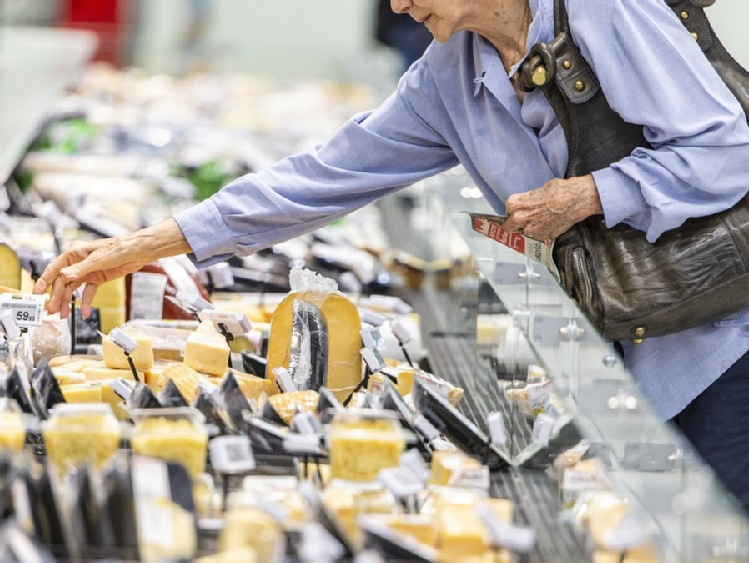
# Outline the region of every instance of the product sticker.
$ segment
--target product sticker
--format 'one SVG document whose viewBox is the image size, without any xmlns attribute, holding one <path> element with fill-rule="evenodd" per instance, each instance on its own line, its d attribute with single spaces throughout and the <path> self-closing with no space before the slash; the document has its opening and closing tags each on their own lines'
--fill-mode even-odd
<svg viewBox="0 0 749 563">
<path fill-rule="evenodd" d="M 546 412 L 547 406 L 549 402 L 552 389 L 552 383 L 550 379 L 542 383 L 532 384 L 528 384 L 525 388 L 532 412 L 536 415 Z"/>
<path fill-rule="evenodd" d="M 157 273 L 136 272 L 132 274 L 131 283 L 131 290 L 130 313 L 129 320 L 146 319 L 161 319 L 163 314 L 163 303 L 168 279 L 166 275 Z"/>
<path fill-rule="evenodd" d="M 249 439 L 245 436 L 217 436 L 210 441 L 209 446 L 209 452 L 212 466 L 219 474 L 236 474 L 249 472 L 254 469 L 256 465 L 250 443 Z"/>
<path fill-rule="evenodd" d="M 476 465 L 459 467 L 450 480 L 449 485 L 454 486 L 488 491 L 491 484 L 489 470 L 488 466 L 483 465 L 477 466 Z"/>
<path fill-rule="evenodd" d="M 172 514 L 169 508 L 172 504 L 171 499 L 171 491 L 166 463 L 160 460 L 138 456 L 133 456 L 133 475 L 134 499 L 136 508 L 137 528 L 141 551 L 146 545 L 150 549 L 168 549 L 175 545 L 177 538 L 174 537 L 174 530 Z"/>
<path fill-rule="evenodd" d="M 608 487 L 597 471 L 592 471 L 578 470 L 573 467 L 565 470 L 563 475 L 562 486 L 562 500 L 565 506 L 570 507 L 578 500 L 582 493 L 593 490 L 603 490 Z"/>
<path fill-rule="evenodd" d="M 42 325 L 44 297 L 40 295 L 20 294 L 2 294 L 0 297 L 0 311 L 7 310 L 12 313 L 13 319 L 19 328 L 28 328 Z"/>
<path fill-rule="evenodd" d="M 501 244 L 512 250 L 521 254 L 543 265 L 555 279 L 559 280 L 559 274 L 552 258 L 553 244 L 550 246 L 517 232 L 511 232 L 504 229 L 503 224 L 507 217 L 502 216 L 472 213 L 468 213 L 471 219 L 472 229 L 476 232 Z"/>
</svg>

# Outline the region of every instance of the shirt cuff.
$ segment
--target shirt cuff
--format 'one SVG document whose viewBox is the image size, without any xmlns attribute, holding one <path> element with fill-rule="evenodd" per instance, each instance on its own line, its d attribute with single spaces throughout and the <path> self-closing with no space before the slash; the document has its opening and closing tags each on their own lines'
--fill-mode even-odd
<svg viewBox="0 0 749 563">
<path fill-rule="evenodd" d="M 235 250 L 234 239 L 231 231 L 226 225 L 214 202 L 209 198 L 202 202 L 178 213 L 173 217 L 179 226 L 191 248 L 196 262 L 205 262 L 216 255 L 232 255 Z"/>
<path fill-rule="evenodd" d="M 608 228 L 612 228 L 618 224 L 623 222 L 635 228 L 645 231 L 647 226 L 642 219 L 648 215 L 648 207 L 638 184 L 624 173 L 612 167 L 608 167 L 592 173 L 597 187 L 604 214 L 605 223 Z"/>
</svg>

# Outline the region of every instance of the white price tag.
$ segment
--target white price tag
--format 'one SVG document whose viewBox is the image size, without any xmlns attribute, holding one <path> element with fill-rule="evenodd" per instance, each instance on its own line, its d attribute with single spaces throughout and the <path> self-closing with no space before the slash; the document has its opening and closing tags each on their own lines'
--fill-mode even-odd
<svg viewBox="0 0 749 563">
<path fill-rule="evenodd" d="M 163 315 L 163 303 L 168 279 L 166 275 L 158 273 L 138 272 L 132 273 L 131 290 L 131 303 L 129 320 L 146 319 L 161 319 Z"/>
<path fill-rule="evenodd" d="M 527 528 L 520 527 L 501 521 L 486 503 L 482 503 L 477 506 L 476 510 L 477 514 L 484 524 L 488 533 L 490 544 L 497 547 L 503 547 L 519 553 L 528 553 L 535 543 L 536 538 L 534 530 Z"/>
<path fill-rule="evenodd" d="M 407 324 L 401 319 L 395 319 L 390 320 L 390 327 L 394 335 L 398 340 L 402 344 L 406 344 L 410 342 L 413 338 L 411 334 L 410 330 Z"/>
<path fill-rule="evenodd" d="M 133 493 L 136 512 L 139 546 L 148 546 L 155 550 L 169 550 L 177 541 L 175 537 L 172 514 L 169 509 L 171 502 L 171 489 L 168 476 L 166 463 L 153 458 L 134 456 L 132 472 L 133 478 Z"/>
<path fill-rule="evenodd" d="M 249 332 L 252 328 L 251 324 L 245 315 L 241 313 L 221 310 L 217 309 L 205 309 L 198 312 L 198 316 L 201 321 L 209 320 L 213 323 L 216 330 L 222 333 L 227 330 L 232 336 L 241 336 Z"/>
<path fill-rule="evenodd" d="M 20 337 L 21 333 L 17 324 L 11 311 L 7 310 L 0 312 L 0 330 L 5 336 L 7 340 L 11 340 Z"/>
<path fill-rule="evenodd" d="M 378 474 L 378 481 L 395 497 L 401 499 L 418 493 L 424 488 L 425 484 L 420 478 L 408 469 L 403 467 L 382 469 Z"/>
<path fill-rule="evenodd" d="M 536 419 L 533 427 L 532 436 L 533 442 L 544 448 L 548 446 L 555 423 L 555 419 L 549 415 L 541 414 Z"/>
<path fill-rule="evenodd" d="M 439 432 L 423 415 L 419 414 L 413 420 L 413 425 L 427 440 L 431 442 L 439 437 Z"/>
<path fill-rule="evenodd" d="M 7 310 L 11 312 L 13 319 L 17 325 L 22 328 L 27 328 L 35 326 L 39 326 L 42 324 L 44 297 L 40 295 L 20 294 L 2 294 L 0 297 L 0 311 Z"/>
<path fill-rule="evenodd" d="M 450 480 L 449 485 L 454 486 L 480 490 L 488 491 L 491 485 L 490 480 L 489 466 L 481 465 L 477 466 L 461 467 Z"/>
<path fill-rule="evenodd" d="M 363 348 L 361 351 L 362 358 L 372 372 L 378 372 L 387 366 L 386 362 L 385 362 L 380 353 L 375 350 L 367 348 Z"/>
<path fill-rule="evenodd" d="M 488 428 L 490 433 L 491 443 L 497 446 L 503 446 L 507 441 L 507 435 L 505 427 L 504 418 L 502 412 L 497 411 L 490 414 L 487 420 Z"/>
<path fill-rule="evenodd" d="M 318 434 L 297 434 L 289 433 L 284 439 L 284 448 L 287 452 L 295 454 L 310 454 L 315 455 L 320 453 L 321 436 Z"/>
<path fill-rule="evenodd" d="M 296 392 L 297 390 L 292 378 L 288 371 L 285 368 L 280 367 L 272 369 L 272 372 L 276 379 L 278 385 L 284 393 Z"/>
<path fill-rule="evenodd" d="M 363 328 L 360 332 L 364 346 L 370 349 L 381 351 L 385 349 L 385 344 L 378 327 Z"/>
<path fill-rule="evenodd" d="M 220 474 L 236 474 L 245 473 L 253 470 L 256 466 L 249 439 L 245 436 L 219 436 L 212 439 L 209 443 L 209 453 L 212 465 L 216 472 Z"/>
<path fill-rule="evenodd" d="M 119 328 L 113 328 L 106 337 L 112 341 L 127 354 L 132 353 L 138 346 L 137 342 L 129 336 L 122 330 Z"/>
</svg>

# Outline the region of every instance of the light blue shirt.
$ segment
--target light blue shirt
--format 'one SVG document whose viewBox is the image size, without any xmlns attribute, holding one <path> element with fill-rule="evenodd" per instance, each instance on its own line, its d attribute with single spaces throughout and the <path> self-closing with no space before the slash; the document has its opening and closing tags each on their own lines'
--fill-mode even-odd
<svg viewBox="0 0 749 563">
<path fill-rule="evenodd" d="M 246 254 L 312 230 L 388 194 L 461 163 L 498 213 L 504 211 L 503 201 L 513 193 L 538 188 L 553 177 L 564 177 L 568 156 L 563 130 L 542 92 L 528 93 L 520 104 L 494 47 L 474 33 L 460 32 L 444 44 L 433 44 L 402 78 L 395 93 L 376 110 L 355 116 L 324 146 L 285 159 L 264 171 L 236 179 L 213 197 L 175 216 L 194 252 L 194 260 L 204 266 L 236 254 Z M 646 232 L 651 241 L 690 217 L 708 215 L 732 206 L 746 193 L 749 182 L 749 128 L 740 107 L 671 10 L 660 0 L 575 0 L 568 7 L 573 36 L 600 81 L 609 103 L 628 121 L 641 124 L 653 149 L 636 149 L 632 155 L 594 174 L 608 227 L 623 222 Z M 725 326 L 707 326 L 645 341 L 642 345 L 625 344 L 626 362 L 657 409 L 667 419 L 678 413 L 749 349 L 748 313 L 726 321 Z M 533 16 L 527 46 L 553 39 L 553 0 L 530 0 Z"/>
</svg>

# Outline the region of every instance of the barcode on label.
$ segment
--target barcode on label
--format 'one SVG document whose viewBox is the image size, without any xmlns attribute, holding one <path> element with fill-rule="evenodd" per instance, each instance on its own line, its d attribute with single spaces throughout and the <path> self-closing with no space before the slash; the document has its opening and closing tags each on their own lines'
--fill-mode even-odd
<svg viewBox="0 0 749 563">
<path fill-rule="evenodd" d="M 250 443 L 248 438 L 243 436 L 220 436 L 211 440 L 209 447 L 211 463 L 214 469 L 217 473 L 228 474 L 234 474 L 247 472 L 255 469 L 255 462 Z"/>
</svg>

